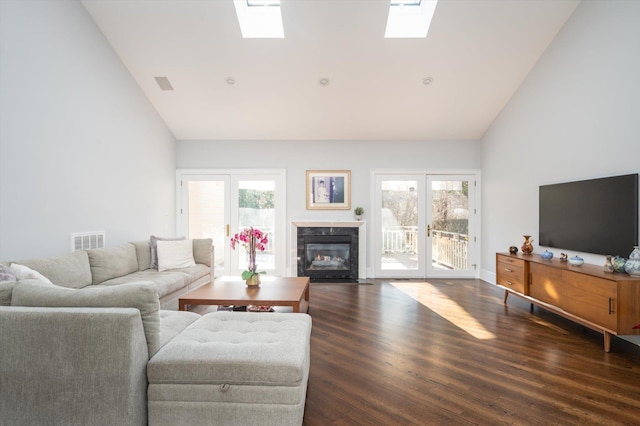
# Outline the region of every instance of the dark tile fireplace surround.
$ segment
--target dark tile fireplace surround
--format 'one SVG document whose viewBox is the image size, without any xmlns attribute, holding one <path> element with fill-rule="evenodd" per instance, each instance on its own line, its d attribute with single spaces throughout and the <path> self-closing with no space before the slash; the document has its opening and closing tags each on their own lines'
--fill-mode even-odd
<svg viewBox="0 0 640 426">
<path fill-rule="evenodd" d="M 297 276 L 309 276 L 311 282 L 357 282 L 359 269 L 359 227 L 334 227 L 306 226 L 297 228 L 297 257 L 298 261 Z"/>
</svg>

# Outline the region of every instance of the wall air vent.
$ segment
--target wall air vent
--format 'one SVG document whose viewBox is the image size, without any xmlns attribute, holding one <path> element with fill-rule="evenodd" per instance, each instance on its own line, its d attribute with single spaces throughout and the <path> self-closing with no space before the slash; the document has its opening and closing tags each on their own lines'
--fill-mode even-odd
<svg viewBox="0 0 640 426">
<path fill-rule="evenodd" d="M 95 231 L 97 232 L 75 233 L 71 233 L 71 251 L 86 250 L 88 249 L 103 248 L 105 247 L 105 231 Z"/>
</svg>

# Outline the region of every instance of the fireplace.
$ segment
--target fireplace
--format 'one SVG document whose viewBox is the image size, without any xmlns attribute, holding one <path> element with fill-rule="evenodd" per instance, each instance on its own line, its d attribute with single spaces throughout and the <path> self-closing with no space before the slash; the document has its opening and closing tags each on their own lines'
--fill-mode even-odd
<svg viewBox="0 0 640 426">
<path fill-rule="evenodd" d="M 312 282 L 357 282 L 359 270 L 359 229 L 352 227 L 299 227 L 297 233 L 298 269 L 297 276 L 308 276 Z"/>
</svg>

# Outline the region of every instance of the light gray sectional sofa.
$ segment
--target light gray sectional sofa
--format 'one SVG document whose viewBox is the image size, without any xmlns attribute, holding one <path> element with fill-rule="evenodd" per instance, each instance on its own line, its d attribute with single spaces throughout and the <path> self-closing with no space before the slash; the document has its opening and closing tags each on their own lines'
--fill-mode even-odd
<svg viewBox="0 0 640 426">
<path fill-rule="evenodd" d="M 213 249 L 210 240 L 193 240 L 193 258 L 197 265 L 160 272 L 151 267 L 151 246 L 147 241 L 42 259 L 17 262 L 42 274 L 46 282 L 39 278 L 0 283 L 0 313 L 0 425 L 195 425 L 220 424 L 298 425 L 302 423 L 309 367 L 311 319 L 307 314 L 216 312 L 201 316 L 195 313 L 161 309 L 161 305 L 175 308 L 180 294 L 210 280 Z"/>
<path fill-rule="evenodd" d="M 92 286 L 111 286 L 130 282 L 149 281 L 156 285 L 162 309 L 178 310 L 178 297 L 210 281 L 213 276 L 212 265 L 214 250 L 211 239 L 196 239 L 192 240 L 195 265 L 185 268 L 175 269 L 159 272 L 157 267 L 151 267 L 157 255 L 156 249 L 152 244 L 153 238 L 147 241 L 137 241 L 113 247 L 74 252 L 59 256 L 10 262 L 2 262 L 8 266 L 11 262 L 26 266 L 42 274 L 55 285 L 77 289 Z M 0 305 L 6 305 L 10 303 L 12 283 L 0 283 Z"/>
</svg>

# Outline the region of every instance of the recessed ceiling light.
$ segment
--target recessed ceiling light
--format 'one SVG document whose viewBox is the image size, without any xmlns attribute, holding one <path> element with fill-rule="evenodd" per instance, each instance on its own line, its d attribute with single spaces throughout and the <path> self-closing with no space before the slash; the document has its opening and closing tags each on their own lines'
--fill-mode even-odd
<svg viewBox="0 0 640 426">
<path fill-rule="evenodd" d="M 433 78 L 431 77 L 427 77 L 423 79 L 423 84 L 425 85 L 429 85 L 433 82 Z"/>
<path fill-rule="evenodd" d="M 226 83 L 229 85 L 234 85 L 236 84 L 236 80 L 234 78 L 230 78 L 230 77 L 226 79 Z"/>
<path fill-rule="evenodd" d="M 435 10 L 437 4 L 437 0 L 391 0 L 390 4 L 387 24 L 385 34 L 385 38 L 426 38 Z"/>
<path fill-rule="evenodd" d="M 319 80 L 319 84 L 322 86 L 326 86 L 325 87 L 329 85 L 330 84 L 330 80 L 327 78 L 322 78 Z"/>
</svg>

